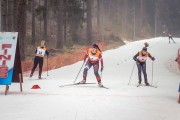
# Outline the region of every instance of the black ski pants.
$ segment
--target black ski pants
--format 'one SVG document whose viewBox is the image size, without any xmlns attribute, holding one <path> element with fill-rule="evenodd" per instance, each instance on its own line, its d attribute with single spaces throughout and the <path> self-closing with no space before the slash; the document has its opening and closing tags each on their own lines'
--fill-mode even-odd
<svg viewBox="0 0 180 120">
<path fill-rule="evenodd" d="M 136 64 L 137 64 L 138 72 L 139 83 L 140 85 L 142 80 L 141 75 L 141 71 L 142 71 L 144 75 L 144 80 L 146 85 L 148 83 L 147 79 L 146 66 L 146 62 L 141 62 L 137 61 Z"/>
<path fill-rule="evenodd" d="M 43 57 L 36 56 L 34 59 L 34 64 L 31 72 L 32 76 L 34 72 L 38 64 L 39 64 L 39 75 L 41 78 L 43 64 Z"/>
</svg>

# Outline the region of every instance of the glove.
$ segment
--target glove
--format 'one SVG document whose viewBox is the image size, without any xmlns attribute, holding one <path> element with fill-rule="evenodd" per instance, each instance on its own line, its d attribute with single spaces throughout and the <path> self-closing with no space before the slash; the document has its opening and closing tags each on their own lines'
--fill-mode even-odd
<svg viewBox="0 0 180 120">
<path fill-rule="evenodd" d="M 153 62 L 155 59 L 153 56 L 152 58 Z"/>
<path fill-rule="evenodd" d="M 103 71 L 104 67 L 103 65 L 101 68 L 101 73 Z"/>
<path fill-rule="evenodd" d="M 50 52 L 46 51 L 47 56 L 50 54 L 48 53 Z"/>
<path fill-rule="evenodd" d="M 133 58 L 135 62 L 136 60 L 137 62 L 137 59 Z"/>
<path fill-rule="evenodd" d="M 177 63 L 177 58 L 175 60 Z"/>
</svg>

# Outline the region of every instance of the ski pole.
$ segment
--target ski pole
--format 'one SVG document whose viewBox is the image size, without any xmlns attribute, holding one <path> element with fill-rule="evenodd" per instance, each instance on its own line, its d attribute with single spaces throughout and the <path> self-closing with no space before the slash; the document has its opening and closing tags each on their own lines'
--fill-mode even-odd
<svg viewBox="0 0 180 120">
<path fill-rule="evenodd" d="M 102 70 L 101 72 L 101 81 L 102 79 Z"/>
<path fill-rule="evenodd" d="M 85 63 L 85 62 L 84 60 L 83 64 L 80 69 L 74 81 L 74 83 L 75 83 L 83 67 Z"/>
<path fill-rule="evenodd" d="M 47 57 L 47 76 L 49 76 L 48 73 L 48 54 Z"/>
<path fill-rule="evenodd" d="M 152 80 L 151 84 L 153 84 L 153 66 L 154 62 L 152 60 Z"/>
<path fill-rule="evenodd" d="M 135 65 L 135 63 L 134 63 L 132 71 L 130 77 L 128 84 L 129 85 L 131 80 L 134 69 Z"/>
<path fill-rule="evenodd" d="M 103 68 L 105 68 L 101 66 L 101 70 L 99 71 L 101 71 L 101 75 L 100 76 L 102 80 L 102 76 Z"/>
</svg>

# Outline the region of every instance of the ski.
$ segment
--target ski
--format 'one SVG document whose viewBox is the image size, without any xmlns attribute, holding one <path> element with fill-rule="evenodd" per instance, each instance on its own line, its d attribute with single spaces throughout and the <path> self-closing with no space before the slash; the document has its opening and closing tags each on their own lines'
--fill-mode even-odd
<svg viewBox="0 0 180 120">
<path fill-rule="evenodd" d="M 46 80 L 46 78 L 40 78 L 42 79 L 37 78 L 33 79 L 35 78 L 29 78 L 29 80 Z"/>
<path fill-rule="evenodd" d="M 75 85 L 79 85 L 92 84 L 97 84 L 95 83 L 83 83 L 85 84 L 79 83 L 72 83 L 74 84 L 69 84 L 58 86 L 60 87 L 71 86 Z"/>
<path fill-rule="evenodd" d="M 137 87 L 142 86 L 152 87 L 157 88 L 157 86 L 151 85 L 144 85 L 138 84 Z"/>
<path fill-rule="evenodd" d="M 47 78 L 43 78 L 39 79 L 39 78 L 36 80 L 42 80 Z"/>
<path fill-rule="evenodd" d="M 157 88 L 157 86 L 151 85 L 148 86 L 151 87 Z"/>
<path fill-rule="evenodd" d="M 110 89 L 108 87 L 102 86 L 103 87 L 99 87 L 101 88 Z"/>
</svg>

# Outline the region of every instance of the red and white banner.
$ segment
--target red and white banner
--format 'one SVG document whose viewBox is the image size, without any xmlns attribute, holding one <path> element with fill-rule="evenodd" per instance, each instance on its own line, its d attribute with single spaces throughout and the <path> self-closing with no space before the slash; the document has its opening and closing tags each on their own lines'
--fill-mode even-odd
<svg viewBox="0 0 180 120">
<path fill-rule="evenodd" d="M 12 81 L 13 70 L 14 68 L 14 64 L 16 49 L 18 33 L 16 32 L 0 32 L 0 85 L 10 85 Z"/>
</svg>

